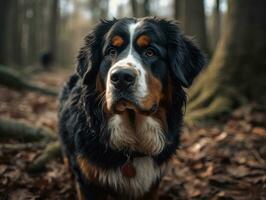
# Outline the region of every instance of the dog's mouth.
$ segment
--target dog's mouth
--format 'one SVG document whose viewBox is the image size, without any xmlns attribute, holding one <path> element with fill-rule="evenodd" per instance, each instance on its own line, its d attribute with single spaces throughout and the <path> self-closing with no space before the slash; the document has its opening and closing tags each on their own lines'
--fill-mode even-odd
<svg viewBox="0 0 266 200">
<path fill-rule="evenodd" d="M 122 98 L 120 99 L 115 102 L 114 102 L 112 111 L 113 109 L 114 113 L 120 114 L 118 113 L 123 113 L 126 109 L 133 110 L 137 111 L 136 110 L 137 106 L 136 107 L 136 102 L 128 100 L 124 98 Z"/>
<path fill-rule="evenodd" d="M 113 101 L 113 103 L 111 107 L 112 112 L 116 114 L 121 114 L 128 110 L 133 111 L 140 114 L 146 115 L 150 115 L 156 112 L 158 108 L 158 104 L 157 103 L 153 103 L 151 107 L 147 108 L 144 108 L 138 101 L 132 98 L 126 97 L 121 97 Z"/>
</svg>

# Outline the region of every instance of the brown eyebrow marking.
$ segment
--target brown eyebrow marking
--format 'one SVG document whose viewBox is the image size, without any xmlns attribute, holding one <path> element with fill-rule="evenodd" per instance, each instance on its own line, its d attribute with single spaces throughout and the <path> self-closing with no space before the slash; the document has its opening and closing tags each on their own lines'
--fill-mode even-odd
<svg viewBox="0 0 266 200">
<path fill-rule="evenodd" d="M 144 35 L 140 36 L 137 40 L 137 45 L 140 47 L 146 47 L 150 44 L 151 40 L 151 38 L 150 37 L 146 35 Z"/>
<path fill-rule="evenodd" d="M 118 36 L 114 36 L 111 41 L 112 45 L 116 47 L 121 47 L 123 45 L 124 41 L 122 37 L 117 35 Z"/>
</svg>

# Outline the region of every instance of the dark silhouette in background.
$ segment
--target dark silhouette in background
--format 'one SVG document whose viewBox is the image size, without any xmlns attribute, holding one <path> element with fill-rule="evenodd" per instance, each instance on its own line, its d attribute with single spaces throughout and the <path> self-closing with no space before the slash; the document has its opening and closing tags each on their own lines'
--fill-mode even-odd
<svg viewBox="0 0 266 200">
<path fill-rule="evenodd" d="M 45 69 L 50 69 L 54 64 L 54 60 L 55 62 L 54 57 L 54 55 L 50 52 L 46 52 L 42 54 L 41 54 L 40 58 L 40 62 L 41 66 Z"/>
</svg>

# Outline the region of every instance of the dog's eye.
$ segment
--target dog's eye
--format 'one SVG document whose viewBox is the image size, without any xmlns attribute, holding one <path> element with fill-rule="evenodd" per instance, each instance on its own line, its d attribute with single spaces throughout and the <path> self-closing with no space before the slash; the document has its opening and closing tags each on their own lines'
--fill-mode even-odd
<svg viewBox="0 0 266 200">
<path fill-rule="evenodd" d="M 148 48 L 144 53 L 145 56 L 147 57 L 151 57 L 156 55 L 156 53 L 154 49 L 150 48 Z"/>
<path fill-rule="evenodd" d="M 110 55 L 112 57 L 116 57 L 117 53 L 116 49 L 112 48 L 111 47 L 108 51 L 108 55 Z"/>
</svg>

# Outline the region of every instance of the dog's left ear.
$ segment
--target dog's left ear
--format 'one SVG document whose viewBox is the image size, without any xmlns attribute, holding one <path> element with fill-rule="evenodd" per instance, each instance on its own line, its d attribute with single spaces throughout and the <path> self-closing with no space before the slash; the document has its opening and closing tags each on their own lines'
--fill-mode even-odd
<svg viewBox="0 0 266 200">
<path fill-rule="evenodd" d="M 168 21 L 167 32 L 168 42 L 167 47 L 168 45 L 168 53 L 170 64 L 171 70 L 178 82 L 180 82 L 183 87 L 189 87 L 192 83 L 194 79 L 198 74 L 201 70 L 205 64 L 205 58 L 202 52 L 192 40 L 184 36 L 179 29 L 177 22 L 173 21 Z"/>
<path fill-rule="evenodd" d="M 114 19 L 112 20 L 101 20 L 94 28 L 85 38 L 85 43 L 83 46 L 79 51 L 79 53 L 77 57 L 77 67 L 76 69 L 77 73 L 83 81 L 83 83 L 89 85 L 89 84 L 94 85 L 97 72 L 98 72 L 100 63 L 101 63 L 102 57 L 101 55 L 102 43 L 104 36 L 115 22 L 118 20 Z"/>
</svg>

